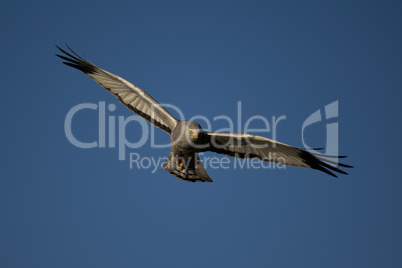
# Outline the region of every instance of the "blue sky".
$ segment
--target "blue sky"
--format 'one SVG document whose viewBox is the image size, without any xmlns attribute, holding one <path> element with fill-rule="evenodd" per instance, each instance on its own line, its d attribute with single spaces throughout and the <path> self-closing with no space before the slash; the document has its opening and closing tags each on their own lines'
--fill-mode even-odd
<svg viewBox="0 0 402 268">
<path fill-rule="evenodd" d="M 93 2 L 7 1 L 2 3 L 0 21 L 2 60 L 0 64 L 2 81 L 0 115 L 2 126 L 0 133 L 0 267 L 332 267 L 402 267 L 402 231 L 400 159 L 396 154 L 400 146 L 401 47 L 401 4 L 397 1 L 280 1 L 99 1 Z M 107 115 L 128 117 L 132 114 L 111 95 L 83 74 L 62 64 L 54 55 L 57 51 L 53 45 L 65 42 L 98 65 L 125 78 L 145 90 L 157 100 L 179 106 L 187 118 L 200 114 L 210 119 L 220 114 L 236 118 L 236 103 L 241 100 L 244 119 L 258 114 L 268 118 L 285 115 L 287 119 L 279 124 L 277 140 L 302 147 L 301 126 L 309 115 L 333 101 L 339 100 L 339 117 L 332 121 L 339 124 L 339 153 L 350 156 L 344 161 L 355 166 L 350 175 L 335 179 L 321 172 L 300 168 L 281 170 L 245 169 L 219 169 L 207 170 L 214 184 L 182 182 L 161 169 L 153 173 L 148 169 L 130 169 L 128 161 L 119 161 L 117 148 L 80 149 L 72 145 L 65 136 L 64 121 L 69 110 L 78 104 L 103 102 L 116 105 L 116 110 Z M 96 111 L 81 112 L 73 123 L 73 133 L 83 141 L 96 141 L 98 124 Z M 308 129 L 306 139 L 312 147 L 324 146 L 326 121 Z M 146 157 L 166 157 L 170 149 L 155 149 L 148 143 L 140 148 L 126 150 Z M 133 124 L 127 127 L 127 138 L 134 141 L 139 137 L 138 125 Z M 165 142 L 170 139 L 164 132 L 156 130 L 157 141 Z M 224 122 L 213 122 L 213 129 L 225 128 Z"/>
</svg>

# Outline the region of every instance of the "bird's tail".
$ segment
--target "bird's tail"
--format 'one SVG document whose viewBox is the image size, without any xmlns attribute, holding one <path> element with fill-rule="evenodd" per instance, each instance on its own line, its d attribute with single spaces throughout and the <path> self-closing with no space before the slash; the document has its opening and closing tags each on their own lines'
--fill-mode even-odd
<svg viewBox="0 0 402 268">
<path fill-rule="evenodd" d="M 205 170 L 199 158 L 197 152 L 194 156 L 186 157 L 180 157 L 180 158 L 176 156 L 171 152 L 163 166 L 163 169 L 167 171 L 179 179 L 191 182 L 198 182 L 196 181 L 205 182 L 213 182 Z"/>
</svg>

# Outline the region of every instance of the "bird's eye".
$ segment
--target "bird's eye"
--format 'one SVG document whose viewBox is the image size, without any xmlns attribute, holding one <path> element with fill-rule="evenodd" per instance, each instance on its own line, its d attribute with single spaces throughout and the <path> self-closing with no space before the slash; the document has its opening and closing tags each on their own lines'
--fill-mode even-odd
<svg viewBox="0 0 402 268">
<path fill-rule="evenodd" d="M 193 134 L 193 130 L 192 132 L 190 129 L 189 134 Z"/>
</svg>

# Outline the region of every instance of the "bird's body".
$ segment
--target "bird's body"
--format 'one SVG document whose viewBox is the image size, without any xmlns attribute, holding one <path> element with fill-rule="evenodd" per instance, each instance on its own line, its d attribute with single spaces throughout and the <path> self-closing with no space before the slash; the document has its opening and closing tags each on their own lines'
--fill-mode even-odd
<svg viewBox="0 0 402 268">
<path fill-rule="evenodd" d="M 202 143 L 206 135 L 206 132 L 202 130 L 201 126 L 197 123 L 193 121 L 178 121 L 176 126 L 171 133 L 171 152 L 163 167 L 167 171 L 179 178 L 184 180 L 195 181 L 212 181 L 204 169 L 198 157 L 198 153 L 208 145 Z"/>
<path fill-rule="evenodd" d="M 193 182 L 199 181 L 206 182 L 212 182 L 199 159 L 198 153 L 210 151 L 238 158 L 257 158 L 263 161 L 277 163 L 281 160 L 283 165 L 295 166 L 316 169 L 336 177 L 333 171 L 345 174 L 347 173 L 327 163 L 337 164 L 343 167 L 352 167 L 323 158 L 328 157 L 342 158 L 342 156 L 329 156 L 311 153 L 307 151 L 266 138 L 243 133 L 210 133 L 203 130 L 199 124 L 193 121 L 181 121 L 176 119 L 144 91 L 118 76 L 104 70 L 85 60 L 70 49 L 71 53 L 56 47 L 67 56 L 56 55 L 66 61 L 64 63 L 83 72 L 117 97 L 120 102 L 143 118 L 171 135 L 171 152 L 163 167 L 167 171 L 180 179 Z"/>
</svg>

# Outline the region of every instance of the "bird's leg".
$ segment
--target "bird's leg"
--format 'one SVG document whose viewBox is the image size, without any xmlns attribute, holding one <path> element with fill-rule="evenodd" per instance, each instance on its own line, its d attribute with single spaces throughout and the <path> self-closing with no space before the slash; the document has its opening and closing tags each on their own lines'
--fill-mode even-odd
<svg viewBox="0 0 402 268">
<path fill-rule="evenodd" d="M 179 166 L 180 164 L 180 170 L 182 171 L 183 170 L 183 166 L 184 166 L 183 162 L 180 162 Z"/>
<path fill-rule="evenodd" d="M 182 159 L 180 158 L 179 160 L 178 158 L 176 162 L 179 167 L 180 165 L 180 170 L 183 171 L 183 167 L 184 165 Z"/>
</svg>

